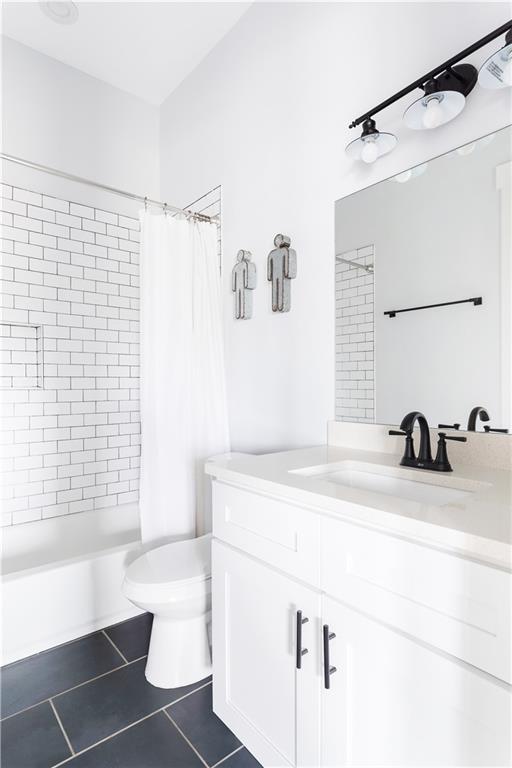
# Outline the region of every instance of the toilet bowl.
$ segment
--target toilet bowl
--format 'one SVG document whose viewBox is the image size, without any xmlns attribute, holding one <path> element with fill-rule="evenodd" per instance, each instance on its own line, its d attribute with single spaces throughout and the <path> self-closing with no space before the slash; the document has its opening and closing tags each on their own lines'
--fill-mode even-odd
<svg viewBox="0 0 512 768">
<path fill-rule="evenodd" d="M 196 682 L 211 674 L 211 654 L 207 627 L 211 614 L 211 534 L 198 538 L 170 543 L 156 548 L 137 558 L 127 569 L 123 585 L 123 593 L 134 605 L 154 614 L 150 643 L 145 672 L 146 678 L 152 685 L 162 688 L 175 688 Z"/>
</svg>

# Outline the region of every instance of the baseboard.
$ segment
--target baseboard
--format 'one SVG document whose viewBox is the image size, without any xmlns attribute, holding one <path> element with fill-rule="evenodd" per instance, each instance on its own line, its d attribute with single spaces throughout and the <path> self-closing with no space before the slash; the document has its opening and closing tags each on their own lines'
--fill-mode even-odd
<svg viewBox="0 0 512 768">
<path fill-rule="evenodd" d="M 2 654 L 1 661 L 2 666 L 13 663 L 53 648 L 70 642 L 114 624 L 133 618 L 144 613 L 144 611 L 134 606 L 128 608 L 123 610 L 79 625 L 48 636 L 35 643 L 29 643 L 7 654 Z"/>
</svg>

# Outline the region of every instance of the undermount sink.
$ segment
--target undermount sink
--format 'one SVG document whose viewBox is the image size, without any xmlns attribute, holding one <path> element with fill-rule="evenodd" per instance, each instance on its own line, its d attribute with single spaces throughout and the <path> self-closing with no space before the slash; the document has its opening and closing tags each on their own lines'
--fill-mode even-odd
<svg viewBox="0 0 512 768">
<path fill-rule="evenodd" d="M 464 500 L 481 488 L 485 483 L 457 478 L 449 479 L 445 476 L 438 477 L 431 473 L 419 476 L 420 470 L 396 468 L 361 462 L 346 460 L 327 465 L 291 470 L 292 473 L 307 476 L 338 485 L 387 495 L 429 505 L 440 506 L 456 503 Z"/>
</svg>

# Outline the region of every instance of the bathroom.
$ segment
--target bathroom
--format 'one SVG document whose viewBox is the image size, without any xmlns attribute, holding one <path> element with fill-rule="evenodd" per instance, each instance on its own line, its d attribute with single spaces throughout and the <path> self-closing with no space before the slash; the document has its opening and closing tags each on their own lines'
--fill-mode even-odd
<svg viewBox="0 0 512 768">
<path fill-rule="evenodd" d="M 2 3 L 2 316 L 1 323 L 2 517 L 1 764 L 3 768 L 207 768 L 512 765 L 511 627 L 512 539 L 511 88 L 512 4 L 503 2 L 57 2 Z"/>
</svg>

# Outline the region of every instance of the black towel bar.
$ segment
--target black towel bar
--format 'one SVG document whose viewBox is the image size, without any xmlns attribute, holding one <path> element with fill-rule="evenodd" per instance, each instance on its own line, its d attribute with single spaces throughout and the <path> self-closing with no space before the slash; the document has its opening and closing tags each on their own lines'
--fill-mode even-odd
<svg viewBox="0 0 512 768">
<path fill-rule="evenodd" d="M 482 297 L 474 297 L 463 300 L 453 301 L 421 306 L 389 311 L 383 313 L 391 318 L 397 316 L 395 314 L 439 307 L 467 303 L 471 303 L 475 306 L 482 305 L 483 301 Z"/>
</svg>

